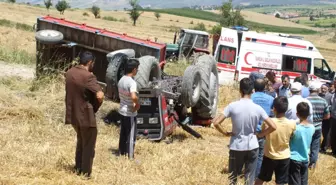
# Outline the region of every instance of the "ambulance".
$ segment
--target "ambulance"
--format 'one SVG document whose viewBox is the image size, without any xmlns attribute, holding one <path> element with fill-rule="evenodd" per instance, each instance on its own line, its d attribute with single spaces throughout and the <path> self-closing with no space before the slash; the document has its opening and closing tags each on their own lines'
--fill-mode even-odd
<svg viewBox="0 0 336 185">
<path fill-rule="evenodd" d="M 265 75 L 269 70 L 275 72 L 277 79 L 286 74 L 290 76 L 291 82 L 303 73 L 307 73 L 309 77 L 309 80 L 324 83 L 333 81 L 335 77 L 335 73 L 329 66 L 327 62 L 315 46 L 311 42 L 303 40 L 300 38 L 288 35 L 276 33 L 259 33 L 252 31 L 244 31 L 227 28 L 222 28 L 221 33 L 214 55 L 217 61 L 217 66 L 219 73 L 219 84 L 225 85 L 249 76 L 251 72 L 258 72 Z"/>
</svg>

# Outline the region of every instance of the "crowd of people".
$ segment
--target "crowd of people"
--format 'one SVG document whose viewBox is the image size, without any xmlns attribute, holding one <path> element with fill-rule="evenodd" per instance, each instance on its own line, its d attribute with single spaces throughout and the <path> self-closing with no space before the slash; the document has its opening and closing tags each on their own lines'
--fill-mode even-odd
<svg viewBox="0 0 336 185">
<path fill-rule="evenodd" d="M 231 184 L 236 184 L 238 175 L 244 174 L 246 183 L 259 185 L 272 180 L 273 172 L 275 175 L 275 180 L 276 184 L 289 184 L 308 185 L 308 171 L 315 168 L 318 160 L 319 152 L 326 153 L 330 145 L 332 150 L 331 154 L 336 157 L 336 115 L 335 86 L 336 82 L 328 83 L 322 85 L 315 81 L 308 81 L 308 74 L 302 74 L 294 79 L 292 84 L 288 75 L 281 76 L 281 81 L 276 79 L 276 74 L 270 70 L 265 76 L 258 73 L 253 73 L 247 78 L 243 78 L 240 82 L 239 88 L 241 96 L 240 100 L 231 103 L 224 109 L 223 113 L 218 115 L 214 121 L 214 127 L 223 135 L 231 137 L 229 148 L 229 179 Z M 226 131 L 221 125 L 226 118 L 231 118 L 232 124 L 232 132 Z M 323 142 L 320 142 L 323 134 Z"/>
<path fill-rule="evenodd" d="M 315 82 L 309 82 L 307 74 L 303 74 L 291 83 L 289 75 L 282 75 L 281 82 L 277 80 L 274 72 L 270 71 L 265 76 L 258 73 L 251 73 L 250 77 L 241 79 L 239 88 L 242 99 L 231 103 L 213 121 L 214 127 L 223 135 L 231 137 L 229 148 L 229 179 L 232 185 L 237 183 L 237 177 L 243 173 L 247 184 L 260 184 L 271 181 L 274 172 L 276 184 L 308 184 L 308 169 L 316 168 L 319 152 L 325 153 L 331 145 L 332 155 L 336 156 L 336 119 L 335 82 L 321 85 Z M 97 134 L 97 126 L 95 114 L 103 103 L 104 94 L 95 76 L 92 72 L 94 64 L 94 56 L 89 52 L 85 52 L 80 55 L 79 64 L 68 70 L 66 74 L 66 95 L 65 99 L 66 107 L 65 124 L 72 125 L 77 134 L 77 141 L 74 170 L 79 174 L 83 174 L 90 177 L 92 170 Z M 118 83 L 118 89 L 120 100 L 121 125 L 119 143 L 119 155 L 125 155 L 132 159 L 134 155 L 134 149 L 136 137 L 136 116 L 140 106 L 137 93 L 137 86 L 133 78 L 137 73 L 139 61 L 135 59 L 128 59 L 125 68 L 125 74 Z M 222 128 L 221 124 L 227 118 L 231 118 L 233 131 L 229 132 Z M 324 139 L 320 145 L 322 135 Z"/>
</svg>

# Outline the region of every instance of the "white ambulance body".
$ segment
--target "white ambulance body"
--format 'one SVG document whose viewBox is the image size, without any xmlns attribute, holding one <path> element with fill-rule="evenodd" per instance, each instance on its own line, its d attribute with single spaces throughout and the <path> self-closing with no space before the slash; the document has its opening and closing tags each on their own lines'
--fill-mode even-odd
<svg viewBox="0 0 336 185">
<path fill-rule="evenodd" d="M 303 73 L 307 73 L 310 80 L 318 81 L 321 83 L 331 82 L 335 77 L 335 72 L 331 70 L 331 69 L 323 57 L 317 49 L 311 42 L 294 38 L 288 38 L 288 36 L 279 36 L 279 34 L 264 34 L 253 32 L 243 32 L 226 28 L 222 28 L 221 36 L 216 47 L 215 56 L 219 73 L 219 83 L 222 85 L 236 81 L 249 76 L 251 72 L 258 72 L 264 74 L 271 70 L 276 73 L 278 79 L 285 74 L 289 75 L 292 81 Z"/>
</svg>

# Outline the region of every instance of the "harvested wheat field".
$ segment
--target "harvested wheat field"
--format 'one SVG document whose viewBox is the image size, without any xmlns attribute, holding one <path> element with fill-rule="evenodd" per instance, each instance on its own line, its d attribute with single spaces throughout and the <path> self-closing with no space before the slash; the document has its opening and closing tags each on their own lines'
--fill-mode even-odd
<svg viewBox="0 0 336 185">
<path fill-rule="evenodd" d="M 2 77 L 0 81 L 0 131 L 1 135 L 0 142 L 1 149 L 0 154 L 0 184 L 10 185 L 15 184 L 67 184 L 71 185 L 90 184 L 144 184 L 149 185 L 160 184 L 227 184 L 228 147 L 229 139 L 222 136 L 212 128 L 196 128 L 205 138 L 199 141 L 179 128 L 169 139 L 173 142 L 169 144 L 162 142 L 151 142 L 144 140 L 137 140 L 134 162 L 121 157 L 116 157 L 113 153 L 117 148 L 119 127 L 112 125 L 105 125 L 101 118 L 118 105 L 111 102 L 105 102 L 97 115 L 98 123 L 98 135 L 93 170 L 92 179 L 88 180 L 72 173 L 71 169 L 74 164 L 74 159 L 76 138 L 75 133 L 71 126 L 64 125 L 64 86 L 62 78 L 37 81 L 12 77 Z M 310 184 L 336 184 L 334 172 L 336 167 L 336 159 L 326 155 L 321 155 L 315 172 L 310 171 Z M 231 87 L 222 87 L 220 93 L 221 107 L 238 97 L 225 96 L 225 94 L 237 94 L 236 90 Z M 229 121 L 225 121 L 226 127 L 230 128 Z"/>
<path fill-rule="evenodd" d="M 156 36 L 159 42 L 173 42 L 174 34 L 174 30 L 178 31 L 178 27 L 189 28 L 194 26 L 200 22 L 204 23 L 209 30 L 211 25 L 212 26 L 216 24 L 215 22 L 199 20 L 184 17 L 165 14 L 162 14 L 159 21 L 156 20 L 153 12 L 144 12 L 139 19 L 136 26 L 133 26 L 128 14 L 124 11 L 101 11 L 101 19 L 95 19 L 90 10 L 66 10 L 63 16 L 55 9 L 51 9 L 48 11 L 43 7 L 38 7 L 16 4 L 0 3 L 0 5 L 3 9 L 3 13 L 0 15 L 0 19 L 5 19 L 26 24 L 33 25 L 38 17 L 48 15 L 64 18 L 75 22 L 84 23 L 100 28 L 103 28 L 120 33 L 126 33 L 129 35 L 145 39 L 149 39 L 154 40 Z M 109 17 L 109 16 L 117 19 L 117 21 L 112 21 L 104 20 L 104 17 Z M 88 13 L 89 16 L 83 16 L 84 12 Z M 193 24 L 189 23 L 193 20 Z"/>
<path fill-rule="evenodd" d="M 0 170 L 0 184 L 8 185 L 27 184 L 41 185 L 50 184 L 79 185 L 102 184 L 129 185 L 133 184 L 142 185 L 187 185 L 191 184 L 204 185 L 228 184 L 228 151 L 229 138 L 221 136 L 214 128 L 195 128 L 205 139 L 197 139 L 179 128 L 167 139 L 173 142 L 150 142 L 146 140 L 138 140 L 135 149 L 135 160 L 131 161 L 125 158 L 115 156 L 114 152 L 118 147 L 119 127 L 105 124 L 102 119 L 110 111 L 115 109 L 119 106 L 112 102 L 105 101 L 97 114 L 98 126 L 98 133 L 95 157 L 93 167 L 92 179 L 88 180 L 71 172 L 74 162 L 76 139 L 75 132 L 72 127 L 64 124 L 65 95 L 64 80 L 61 76 L 47 79 L 33 80 L 31 73 L 33 67 L 29 66 L 27 70 L 23 69 L 16 74 L 2 71 L 19 67 L 10 64 L 0 63 L 0 77 Z M 173 37 L 170 26 L 190 27 L 189 22 L 193 19 L 167 15 L 163 15 L 160 21 L 156 21 L 152 13 L 145 13 L 140 19 L 139 26 L 133 27 L 130 22 L 113 22 L 93 18 L 91 13 L 89 18 L 82 16 L 84 9 L 74 11 L 66 11 L 64 17 L 79 22 L 87 22 L 88 24 L 143 38 L 151 38 L 158 37 L 160 41 L 171 41 Z M 7 62 L 26 63 L 34 66 L 35 41 L 33 32 L 0 26 L 0 59 Z M 34 24 L 37 16 L 48 14 L 46 9 L 22 5 L 0 3 L 3 10 L 0 18 L 28 24 Z M 320 154 L 317 169 L 309 172 L 309 184 L 336 184 L 336 159 L 327 155 Z M 239 93 L 235 87 L 224 86 L 220 88 L 219 112 L 230 102 L 239 99 Z M 186 65 L 167 65 L 166 73 L 182 74 Z M 129 18 L 125 12 L 102 12 L 102 16 L 112 16 L 118 19 Z M 224 122 L 225 128 L 230 129 L 230 119 Z M 327 57 L 333 59 L 332 51 L 326 50 Z M 60 17 L 57 11 L 51 10 L 50 14 Z M 20 74 L 28 71 L 29 75 Z M 214 23 L 203 21 L 207 24 L 214 24 Z M 18 75 L 26 78 L 14 77 Z M 21 54 L 21 50 L 27 51 Z"/>
</svg>

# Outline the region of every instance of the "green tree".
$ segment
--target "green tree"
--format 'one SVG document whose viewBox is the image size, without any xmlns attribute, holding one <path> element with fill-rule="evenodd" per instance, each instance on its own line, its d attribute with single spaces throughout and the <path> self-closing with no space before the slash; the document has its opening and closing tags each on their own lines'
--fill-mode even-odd
<svg viewBox="0 0 336 185">
<path fill-rule="evenodd" d="M 58 1 L 58 2 L 55 7 L 56 7 L 56 9 L 61 13 L 59 14 L 63 15 L 65 10 L 69 8 L 70 8 L 70 7 L 69 3 L 65 0 L 60 0 L 62 1 Z"/>
<path fill-rule="evenodd" d="M 10 3 L 15 3 L 17 1 L 15 0 L 6 0 Z"/>
<path fill-rule="evenodd" d="M 44 3 L 47 9 L 48 11 L 52 5 L 52 0 L 44 0 Z"/>
<path fill-rule="evenodd" d="M 154 14 L 157 19 L 158 21 L 159 19 L 161 16 L 162 15 L 158 12 L 155 12 Z"/>
<path fill-rule="evenodd" d="M 214 27 L 213 26 L 212 32 L 215 34 L 220 34 L 221 30 L 221 27 L 241 26 L 243 26 L 245 25 L 245 20 L 242 14 L 241 13 L 241 8 L 239 7 L 238 6 L 235 10 L 232 3 L 232 0 L 227 1 L 229 2 L 224 2 L 222 6 L 220 8 L 221 17 L 220 18 L 220 24 Z"/>
<path fill-rule="evenodd" d="M 129 3 L 132 8 L 130 9 L 128 14 L 129 14 L 131 19 L 133 22 L 133 26 L 136 26 L 136 23 L 138 19 L 143 12 L 141 12 L 139 11 L 140 7 L 138 3 L 138 0 L 130 0 Z"/>
<path fill-rule="evenodd" d="M 276 18 L 280 18 L 280 14 L 277 13 L 275 16 Z"/>
<path fill-rule="evenodd" d="M 96 19 L 100 14 L 100 8 L 98 6 L 94 5 L 93 7 L 92 5 L 91 11 L 94 15 Z"/>
</svg>

